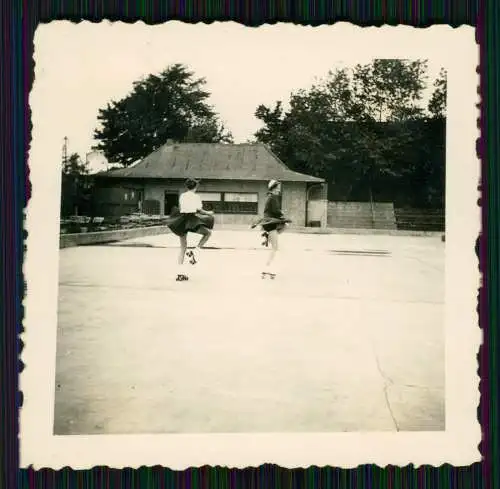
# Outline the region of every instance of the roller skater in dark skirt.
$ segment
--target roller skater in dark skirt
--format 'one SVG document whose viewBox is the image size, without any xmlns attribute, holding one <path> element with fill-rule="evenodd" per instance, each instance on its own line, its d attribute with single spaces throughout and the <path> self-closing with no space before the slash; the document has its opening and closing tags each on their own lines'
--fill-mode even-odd
<svg viewBox="0 0 500 489">
<path fill-rule="evenodd" d="M 178 259 L 178 271 L 176 280 L 181 281 L 188 280 L 188 276 L 184 269 L 184 263 L 186 255 L 193 266 L 197 262 L 197 258 L 202 248 L 210 238 L 214 224 L 213 212 L 204 210 L 201 199 L 196 192 L 198 187 L 199 181 L 192 179 L 187 179 L 185 183 L 186 190 L 180 195 L 179 202 L 179 208 L 174 210 L 166 223 L 172 232 L 180 237 L 180 251 Z M 189 232 L 200 234 L 201 238 L 195 249 L 187 251 L 187 236 Z"/>
<path fill-rule="evenodd" d="M 271 180 L 268 185 L 268 196 L 265 205 L 263 218 L 251 226 L 254 228 L 260 225 L 263 231 L 262 236 L 264 240 L 263 245 L 267 247 L 270 243 L 271 249 L 266 264 L 265 269 L 262 273 L 262 278 L 269 278 L 274 279 L 276 274 L 273 268 L 273 264 L 278 248 L 278 237 L 284 230 L 291 221 L 284 216 L 281 207 L 280 201 L 281 185 L 277 180 Z"/>
</svg>

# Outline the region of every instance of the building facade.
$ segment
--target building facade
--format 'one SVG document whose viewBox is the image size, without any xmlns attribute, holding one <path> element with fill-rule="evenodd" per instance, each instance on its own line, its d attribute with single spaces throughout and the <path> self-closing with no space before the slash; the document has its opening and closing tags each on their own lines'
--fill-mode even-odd
<svg viewBox="0 0 500 489">
<path fill-rule="evenodd" d="M 137 212 L 162 216 L 169 215 L 178 202 L 179 195 L 184 189 L 184 182 L 187 177 L 200 179 L 199 193 L 206 209 L 214 211 L 217 224 L 251 224 L 263 213 L 267 192 L 267 183 L 271 178 L 282 181 L 282 207 L 286 216 L 290 218 L 295 226 L 327 226 L 327 214 L 326 187 L 322 179 L 291 171 L 263 144 L 230 145 L 226 144 L 167 144 L 134 166 L 97 174 L 94 197 L 96 213 L 103 216 L 121 216 Z"/>
</svg>

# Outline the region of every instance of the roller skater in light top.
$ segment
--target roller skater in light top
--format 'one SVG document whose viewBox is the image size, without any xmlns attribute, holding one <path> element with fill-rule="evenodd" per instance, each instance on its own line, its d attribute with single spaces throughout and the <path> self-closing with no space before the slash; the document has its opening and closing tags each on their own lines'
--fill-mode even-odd
<svg viewBox="0 0 500 489">
<path fill-rule="evenodd" d="M 179 202 L 179 208 L 175 208 L 172 212 L 171 216 L 167 219 L 167 224 L 171 231 L 180 238 L 180 252 L 178 258 L 178 271 L 176 281 L 183 281 L 188 280 L 188 276 L 184 269 L 184 262 L 186 255 L 189 259 L 189 262 L 193 265 L 197 263 L 197 256 L 202 248 L 210 238 L 214 224 L 213 212 L 204 210 L 202 204 L 202 200 L 196 192 L 199 184 L 197 180 L 188 178 L 185 183 L 186 190 L 180 195 Z M 187 251 L 187 236 L 189 232 L 200 234 L 201 238 L 195 249 L 196 253 L 192 250 Z"/>
<path fill-rule="evenodd" d="M 271 180 L 268 185 L 268 196 L 265 205 L 263 218 L 251 226 L 254 228 L 260 225 L 263 231 L 262 236 L 264 240 L 262 244 L 267 247 L 271 244 L 271 249 L 268 256 L 264 271 L 262 273 L 262 278 L 269 278 L 274 279 L 277 275 L 272 267 L 278 248 L 278 235 L 283 232 L 287 224 L 291 222 L 289 219 L 285 218 L 282 211 L 280 202 L 281 184 L 276 180 Z"/>
</svg>

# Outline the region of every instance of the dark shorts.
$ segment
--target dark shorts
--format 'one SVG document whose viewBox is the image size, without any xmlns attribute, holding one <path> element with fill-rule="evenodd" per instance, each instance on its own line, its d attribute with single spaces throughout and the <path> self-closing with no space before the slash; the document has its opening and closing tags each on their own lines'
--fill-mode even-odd
<svg viewBox="0 0 500 489">
<path fill-rule="evenodd" d="M 265 217 L 256 222 L 252 227 L 260 225 L 262 229 L 266 232 L 270 232 L 275 230 L 281 233 L 285 228 L 287 223 L 291 222 L 290 220 L 285 218 L 281 219 L 277 218 Z"/>
<path fill-rule="evenodd" d="M 262 228 L 265 232 L 269 232 L 277 230 L 279 232 L 283 230 L 285 226 L 285 224 L 275 223 L 272 223 L 268 224 L 264 224 L 263 223 Z"/>
</svg>

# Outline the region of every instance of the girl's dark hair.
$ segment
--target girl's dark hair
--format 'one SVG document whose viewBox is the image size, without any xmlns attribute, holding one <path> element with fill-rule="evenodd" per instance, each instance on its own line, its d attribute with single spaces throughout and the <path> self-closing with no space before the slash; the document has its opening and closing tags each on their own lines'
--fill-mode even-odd
<svg viewBox="0 0 500 489">
<path fill-rule="evenodd" d="M 199 182 L 196 180 L 189 178 L 185 180 L 185 187 L 189 190 L 193 190 L 197 186 Z"/>
</svg>

